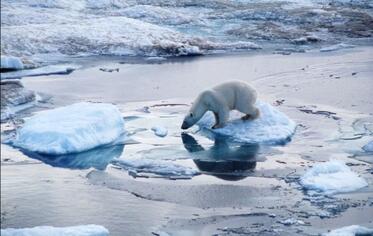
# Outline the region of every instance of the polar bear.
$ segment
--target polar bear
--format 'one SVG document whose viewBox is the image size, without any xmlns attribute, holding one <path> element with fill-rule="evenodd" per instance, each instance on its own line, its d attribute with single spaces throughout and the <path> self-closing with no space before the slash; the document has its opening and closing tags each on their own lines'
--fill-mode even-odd
<svg viewBox="0 0 373 236">
<path fill-rule="evenodd" d="M 184 129 L 188 129 L 200 120 L 207 111 L 211 111 L 214 113 L 216 122 L 212 129 L 224 127 L 228 120 L 230 110 L 237 110 L 247 115 L 242 117 L 243 120 L 256 119 L 259 115 L 259 109 L 254 106 L 257 96 L 256 90 L 247 84 L 247 83 L 239 81 L 232 81 L 223 83 L 201 93 L 194 102 L 189 112 L 184 119 L 181 128 Z"/>
</svg>

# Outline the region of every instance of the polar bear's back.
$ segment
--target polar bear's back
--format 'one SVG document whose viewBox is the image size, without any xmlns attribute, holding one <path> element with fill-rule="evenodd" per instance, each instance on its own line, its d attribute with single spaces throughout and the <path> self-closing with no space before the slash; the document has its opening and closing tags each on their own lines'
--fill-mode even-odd
<svg viewBox="0 0 373 236">
<path fill-rule="evenodd" d="M 241 81 L 228 81 L 230 82 L 223 83 L 212 88 L 220 97 L 223 97 L 230 109 L 235 109 L 242 110 L 242 108 L 246 108 L 247 106 L 251 106 L 256 102 L 257 94 L 254 88 L 253 88 L 246 83 Z"/>
</svg>

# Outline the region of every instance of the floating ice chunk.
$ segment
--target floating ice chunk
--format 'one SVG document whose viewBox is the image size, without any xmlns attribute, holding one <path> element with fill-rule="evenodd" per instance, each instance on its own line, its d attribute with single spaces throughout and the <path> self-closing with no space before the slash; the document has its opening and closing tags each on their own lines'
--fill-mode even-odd
<svg viewBox="0 0 373 236">
<path fill-rule="evenodd" d="M 118 109 L 113 104 L 97 103 L 91 103 L 83 102 L 68 106 L 41 112 L 26 120 L 23 127 L 18 130 L 16 139 L 13 141 L 13 145 L 27 150 L 43 154 L 56 155 L 81 152 L 103 145 L 112 143 L 124 133 L 124 122 Z"/>
<path fill-rule="evenodd" d="M 98 225 L 90 224 L 92 225 L 83 225 L 67 227 L 61 227 L 43 226 L 39 226 L 31 228 L 23 228 L 17 229 L 11 228 L 5 229 L 1 229 L 1 235 L 4 236 L 67 236 L 65 235 L 72 236 L 109 236 L 109 231 L 105 227 Z"/>
<path fill-rule="evenodd" d="M 157 62 L 157 63 L 166 61 L 168 59 L 164 57 L 159 57 L 153 56 L 155 57 L 147 57 L 145 60 L 149 62 Z"/>
<path fill-rule="evenodd" d="M 11 79 L 24 77 L 39 76 L 45 75 L 60 74 L 69 74 L 79 67 L 80 66 L 74 65 L 49 65 L 51 66 L 40 67 L 40 68 L 24 70 L 20 71 L 16 71 L 4 73 L 1 74 L 1 79 Z"/>
<path fill-rule="evenodd" d="M 370 141 L 370 142 L 362 147 L 363 150 L 367 152 L 373 152 L 373 141 Z"/>
<path fill-rule="evenodd" d="M 164 137 L 167 136 L 168 132 L 168 131 L 165 127 L 159 126 L 155 126 L 150 129 L 156 134 L 154 135 L 156 135 L 160 137 Z"/>
<path fill-rule="evenodd" d="M 112 164 L 123 168 L 130 171 L 137 173 L 148 173 L 155 174 L 166 177 L 177 177 L 190 178 L 200 173 L 197 170 L 184 166 L 176 164 L 172 161 L 157 160 L 147 159 L 125 159 L 119 158 L 121 159 L 116 159 L 112 161 Z"/>
<path fill-rule="evenodd" d="M 1 64 L 0 68 L 2 69 L 11 70 L 21 70 L 25 67 L 20 59 L 21 58 L 10 56 L 1 56 Z"/>
<path fill-rule="evenodd" d="M 318 192 L 322 192 L 326 194 L 333 194 L 338 193 L 349 192 L 354 191 L 367 186 L 367 181 L 360 177 L 354 172 L 344 163 L 340 161 L 333 160 L 323 163 L 317 164 L 307 171 L 301 178 L 300 183 L 305 189 L 310 190 L 314 190 Z"/>
<path fill-rule="evenodd" d="M 328 233 L 322 234 L 325 236 L 347 236 L 364 235 L 373 235 L 373 228 L 367 228 L 362 226 L 356 225 L 350 225 L 352 226 L 348 226 L 333 230 Z"/>
<path fill-rule="evenodd" d="M 327 52 L 341 50 L 341 49 L 354 48 L 354 45 L 344 44 L 346 43 L 341 43 L 339 44 L 334 45 L 327 47 L 322 48 L 321 47 L 320 52 Z"/>
<path fill-rule="evenodd" d="M 239 118 L 244 115 L 240 113 L 232 113 L 230 117 L 235 119 L 227 124 L 225 127 L 217 129 L 211 129 L 215 121 L 213 114 L 209 112 L 197 123 L 202 129 L 203 133 L 205 131 L 211 132 L 215 134 L 229 137 L 235 141 L 251 143 L 281 144 L 286 143 L 291 137 L 294 134 L 296 126 L 295 122 L 290 119 L 284 114 L 265 102 L 257 102 L 257 106 L 260 111 L 260 117 L 251 121 L 244 121 Z"/>
<path fill-rule="evenodd" d="M 288 226 L 296 224 L 299 225 L 304 225 L 305 223 L 303 221 L 295 219 L 296 218 L 287 218 L 289 219 L 279 221 L 279 223 L 283 224 L 284 225 Z"/>
</svg>

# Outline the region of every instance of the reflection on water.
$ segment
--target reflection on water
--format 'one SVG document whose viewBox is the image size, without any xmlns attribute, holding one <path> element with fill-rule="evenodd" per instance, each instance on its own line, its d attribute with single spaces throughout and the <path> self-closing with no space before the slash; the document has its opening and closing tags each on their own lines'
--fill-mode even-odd
<svg viewBox="0 0 373 236">
<path fill-rule="evenodd" d="M 246 178 L 249 172 L 255 169 L 256 165 L 256 157 L 259 150 L 259 145 L 255 144 L 236 144 L 228 143 L 226 139 L 219 138 L 215 139 L 214 145 L 207 149 L 198 144 L 194 137 L 186 133 L 182 133 L 182 139 L 184 146 L 187 151 L 196 155 L 193 161 L 199 169 L 201 171 L 207 174 L 209 174 L 225 180 L 238 180 Z"/>
<path fill-rule="evenodd" d="M 99 170 L 104 170 L 110 162 L 112 160 L 119 157 L 122 153 L 125 145 L 114 145 L 112 146 L 106 146 L 97 148 L 84 152 L 72 154 L 62 155 L 45 155 L 27 151 L 25 150 L 21 150 L 24 154 L 30 157 L 41 161 L 45 163 L 54 167 L 59 167 L 73 169 L 88 169 L 92 167 Z"/>
</svg>

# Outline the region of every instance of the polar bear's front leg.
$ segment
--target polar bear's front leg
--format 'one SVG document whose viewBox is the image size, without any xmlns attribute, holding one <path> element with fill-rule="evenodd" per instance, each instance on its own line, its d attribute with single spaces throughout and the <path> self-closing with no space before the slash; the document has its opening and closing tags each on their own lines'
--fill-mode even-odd
<svg viewBox="0 0 373 236">
<path fill-rule="evenodd" d="M 220 128 L 224 127 L 226 124 L 229 118 L 229 109 L 227 108 L 220 108 L 218 112 L 214 112 L 214 114 L 216 122 L 214 126 L 212 127 L 213 129 Z"/>
</svg>

